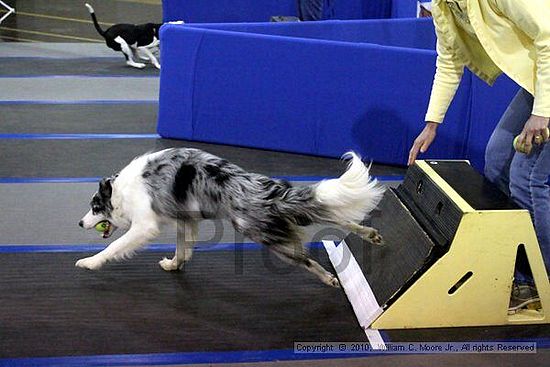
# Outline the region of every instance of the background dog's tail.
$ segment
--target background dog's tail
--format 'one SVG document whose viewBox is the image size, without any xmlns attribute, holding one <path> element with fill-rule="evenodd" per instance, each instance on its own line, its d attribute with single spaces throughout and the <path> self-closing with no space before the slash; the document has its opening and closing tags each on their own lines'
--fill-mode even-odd
<svg viewBox="0 0 550 367">
<path fill-rule="evenodd" d="M 85 4 L 85 5 L 90 13 L 92 19 L 94 24 L 94 26 L 98 33 L 102 36 L 104 36 L 104 32 L 101 28 L 98 22 L 93 8 L 90 4 L 86 3 Z"/>
<path fill-rule="evenodd" d="M 350 221 L 358 223 L 362 221 L 367 213 L 375 209 L 382 197 L 385 190 L 378 182 L 369 175 L 370 166 L 366 167 L 359 156 L 352 152 L 344 154 L 344 158 L 351 158 L 346 171 L 343 175 L 336 179 L 325 180 L 319 183 L 315 188 L 315 198 L 335 217 L 327 219 L 342 221 Z"/>
</svg>

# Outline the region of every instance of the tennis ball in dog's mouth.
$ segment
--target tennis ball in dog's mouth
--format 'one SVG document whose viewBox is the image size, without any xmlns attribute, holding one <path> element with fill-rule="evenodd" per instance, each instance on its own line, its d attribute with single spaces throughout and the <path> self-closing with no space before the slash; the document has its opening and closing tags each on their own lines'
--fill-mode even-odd
<svg viewBox="0 0 550 367">
<path fill-rule="evenodd" d="M 110 226 L 110 225 L 109 221 L 103 221 L 101 222 L 97 223 L 95 227 L 96 231 L 100 232 L 104 232 L 108 230 Z"/>
</svg>

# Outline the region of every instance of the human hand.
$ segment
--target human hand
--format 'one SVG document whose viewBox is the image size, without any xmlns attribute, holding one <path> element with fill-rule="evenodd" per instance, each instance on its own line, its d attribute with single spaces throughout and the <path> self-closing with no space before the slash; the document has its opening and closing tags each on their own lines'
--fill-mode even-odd
<svg viewBox="0 0 550 367">
<path fill-rule="evenodd" d="M 528 154 L 530 153 L 533 145 L 534 144 L 540 145 L 548 141 L 550 137 L 549 136 L 548 126 L 549 124 L 549 118 L 535 115 L 531 115 L 525 124 L 523 129 L 521 133 L 517 138 L 517 146 L 521 147 L 521 153 Z"/>
<path fill-rule="evenodd" d="M 416 159 L 419 152 L 422 153 L 426 152 L 436 136 L 436 131 L 439 124 L 434 122 L 427 121 L 425 126 L 423 130 L 418 136 L 415 140 L 411 149 L 409 153 L 408 165 L 412 165 Z"/>
</svg>

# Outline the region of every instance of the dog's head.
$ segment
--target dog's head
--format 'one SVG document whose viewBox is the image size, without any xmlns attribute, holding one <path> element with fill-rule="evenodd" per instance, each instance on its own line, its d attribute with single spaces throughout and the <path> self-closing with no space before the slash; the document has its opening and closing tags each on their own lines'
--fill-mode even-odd
<svg viewBox="0 0 550 367">
<path fill-rule="evenodd" d="M 99 189 L 92 197 L 90 204 L 91 208 L 89 212 L 80 220 L 79 225 L 80 226 L 85 229 L 90 229 L 95 227 L 99 222 L 108 221 L 110 224 L 105 229 L 102 234 L 103 238 L 109 238 L 117 228 L 117 224 L 113 217 L 113 206 L 111 201 L 113 192 L 113 182 L 116 176 L 104 178 L 99 182 Z"/>
<path fill-rule="evenodd" d="M 161 28 L 162 24 L 154 24 L 154 37 L 155 35 L 156 39 L 160 39 L 160 26 Z"/>
<path fill-rule="evenodd" d="M 157 42 L 160 38 L 160 29 L 163 24 L 151 23 L 147 23 L 144 25 L 148 33 L 152 35 Z"/>
</svg>

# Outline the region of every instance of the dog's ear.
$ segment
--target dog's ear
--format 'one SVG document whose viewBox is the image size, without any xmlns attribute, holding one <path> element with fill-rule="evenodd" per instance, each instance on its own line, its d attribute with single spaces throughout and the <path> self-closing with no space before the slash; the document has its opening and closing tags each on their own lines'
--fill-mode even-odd
<svg viewBox="0 0 550 367">
<path fill-rule="evenodd" d="M 104 178 L 100 181 L 99 186 L 99 193 L 102 197 L 106 198 L 110 198 L 112 194 L 112 183 L 113 177 L 108 177 L 110 178 Z"/>
<path fill-rule="evenodd" d="M 160 36 L 159 37 L 160 31 L 160 27 L 164 24 L 154 24 L 154 31 L 155 35 L 157 38 L 157 40 Z"/>
</svg>

